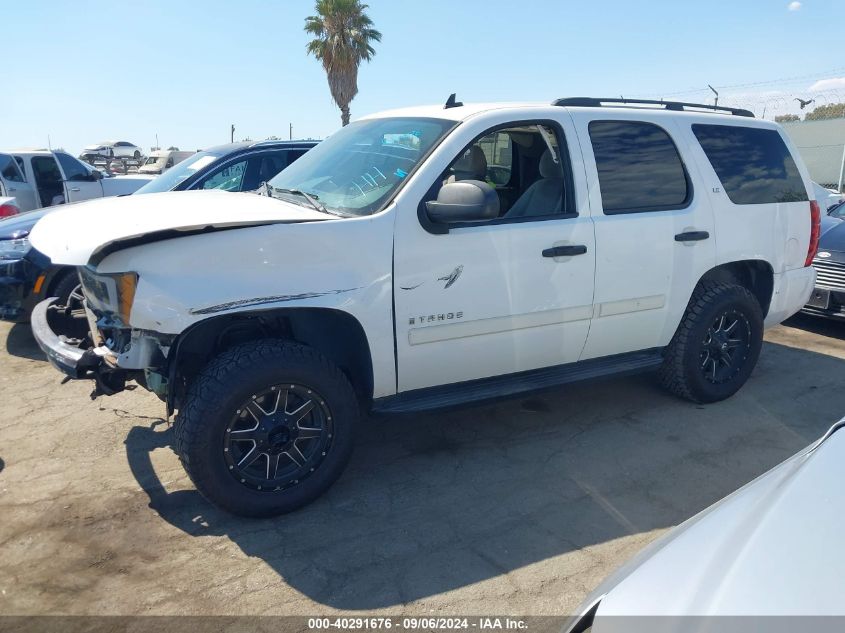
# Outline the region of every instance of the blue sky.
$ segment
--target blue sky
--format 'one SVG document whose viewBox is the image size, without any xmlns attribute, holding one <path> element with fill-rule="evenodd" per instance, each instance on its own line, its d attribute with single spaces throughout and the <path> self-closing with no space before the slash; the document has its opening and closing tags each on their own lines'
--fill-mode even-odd
<svg viewBox="0 0 845 633">
<path fill-rule="evenodd" d="M 808 92 L 820 79 L 829 99 L 845 93 L 845 66 L 836 25 L 845 23 L 845 3 L 841 0 L 803 0 L 797 8 L 785 0 L 634 1 L 499 0 L 370 0 L 369 14 L 384 37 L 372 62 L 361 67 L 358 96 L 352 104 L 352 116 L 405 105 L 442 102 L 454 90 L 463 101 L 551 100 L 560 96 L 587 95 L 664 96 L 688 100 L 711 99 L 705 84 L 712 83 L 729 99 L 768 103 L 768 116 L 792 108 L 791 97 Z M 236 124 L 236 139 L 288 135 L 288 124 L 293 122 L 295 137 L 325 137 L 339 126 L 339 112 L 332 104 L 322 67 L 305 53 L 304 18 L 313 12 L 313 0 L 117 1 L 3 2 L 5 69 L 3 75 L 4 97 L 0 103 L 0 147 L 45 146 L 49 133 L 52 144 L 77 153 L 84 145 L 115 137 L 148 148 L 156 142 L 194 150 L 228 141 L 230 123 Z"/>
</svg>

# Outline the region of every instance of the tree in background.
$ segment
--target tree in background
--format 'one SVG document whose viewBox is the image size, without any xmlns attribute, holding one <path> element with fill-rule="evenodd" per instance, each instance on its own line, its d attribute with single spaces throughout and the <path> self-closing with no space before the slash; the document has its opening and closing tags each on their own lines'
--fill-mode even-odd
<svg viewBox="0 0 845 633">
<path fill-rule="evenodd" d="M 782 115 L 775 116 L 775 122 L 780 123 L 787 123 L 791 122 L 800 121 L 800 117 L 795 114 L 786 114 Z"/>
<path fill-rule="evenodd" d="M 835 103 L 817 107 L 812 111 L 806 114 L 805 120 L 821 120 L 845 117 L 845 103 Z"/>
<path fill-rule="evenodd" d="M 370 61 L 375 52 L 372 43 L 381 41 L 381 33 L 373 28 L 371 19 L 364 13 L 368 6 L 356 0 L 317 0 L 315 8 L 317 15 L 306 17 L 305 31 L 315 37 L 307 46 L 307 52 L 315 56 L 321 62 L 326 73 L 332 98 L 341 111 L 342 125 L 346 126 L 350 120 L 350 104 L 358 92 L 357 79 L 359 66 L 362 61 Z"/>
</svg>

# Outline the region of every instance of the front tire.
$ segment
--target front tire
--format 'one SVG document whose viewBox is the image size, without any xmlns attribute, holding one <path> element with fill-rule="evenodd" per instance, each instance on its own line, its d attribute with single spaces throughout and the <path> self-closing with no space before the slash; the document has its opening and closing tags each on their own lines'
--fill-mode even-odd
<svg viewBox="0 0 845 633">
<path fill-rule="evenodd" d="M 762 310 L 756 298 L 745 288 L 739 285 L 715 282 L 702 282 L 696 287 L 683 319 L 667 349 L 660 373 L 661 382 L 668 390 L 683 398 L 699 403 L 716 402 L 730 397 L 745 384 L 758 360 L 762 344 L 763 322 Z"/>
<path fill-rule="evenodd" d="M 359 409 L 354 390 L 343 372 L 315 350 L 296 343 L 279 340 L 265 340 L 242 344 L 223 353 L 208 364 L 191 384 L 175 424 L 176 450 L 185 469 L 199 491 L 210 502 L 234 514 L 250 517 L 270 517 L 295 510 L 311 502 L 328 489 L 341 474 L 350 457 Z"/>
</svg>

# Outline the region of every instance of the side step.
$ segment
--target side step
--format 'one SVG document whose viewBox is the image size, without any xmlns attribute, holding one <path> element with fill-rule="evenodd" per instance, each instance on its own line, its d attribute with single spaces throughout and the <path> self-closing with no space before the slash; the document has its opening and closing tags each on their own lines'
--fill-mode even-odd
<svg viewBox="0 0 845 633">
<path fill-rule="evenodd" d="M 501 398 L 550 388 L 565 384 L 611 376 L 628 375 L 656 369 L 663 362 L 662 347 L 648 350 L 616 355 L 546 368 L 435 387 L 420 389 L 378 399 L 373 402 L 373 412 L 380 414 L 397 414 L 446 408 L 471 403 Z"/>
</svg>

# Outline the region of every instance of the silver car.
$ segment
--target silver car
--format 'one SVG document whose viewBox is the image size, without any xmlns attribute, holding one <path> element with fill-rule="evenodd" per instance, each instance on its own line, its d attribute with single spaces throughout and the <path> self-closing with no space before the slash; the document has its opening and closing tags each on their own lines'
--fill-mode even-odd
<svg viewBox="0 0 845 633">
<path fill-rule="evenodd" d="M 610 576 L 584 601 L 577 617 L 564 629 L 574 633 L 591 629 L 593 633 L 612 631 L 717 631 L 754 629 L 753 621 L 764 617 L 766 631 L 783 629 L 820 630 L 842 625 L 842 620 L 814 618 L 811 623 L 797 619 L 802 616 L 845 616 L 845 547 L 842 543 L 845 530 L 845 430 L 845 417 L 815 443 L 667 533 Z"/>
</svg>

